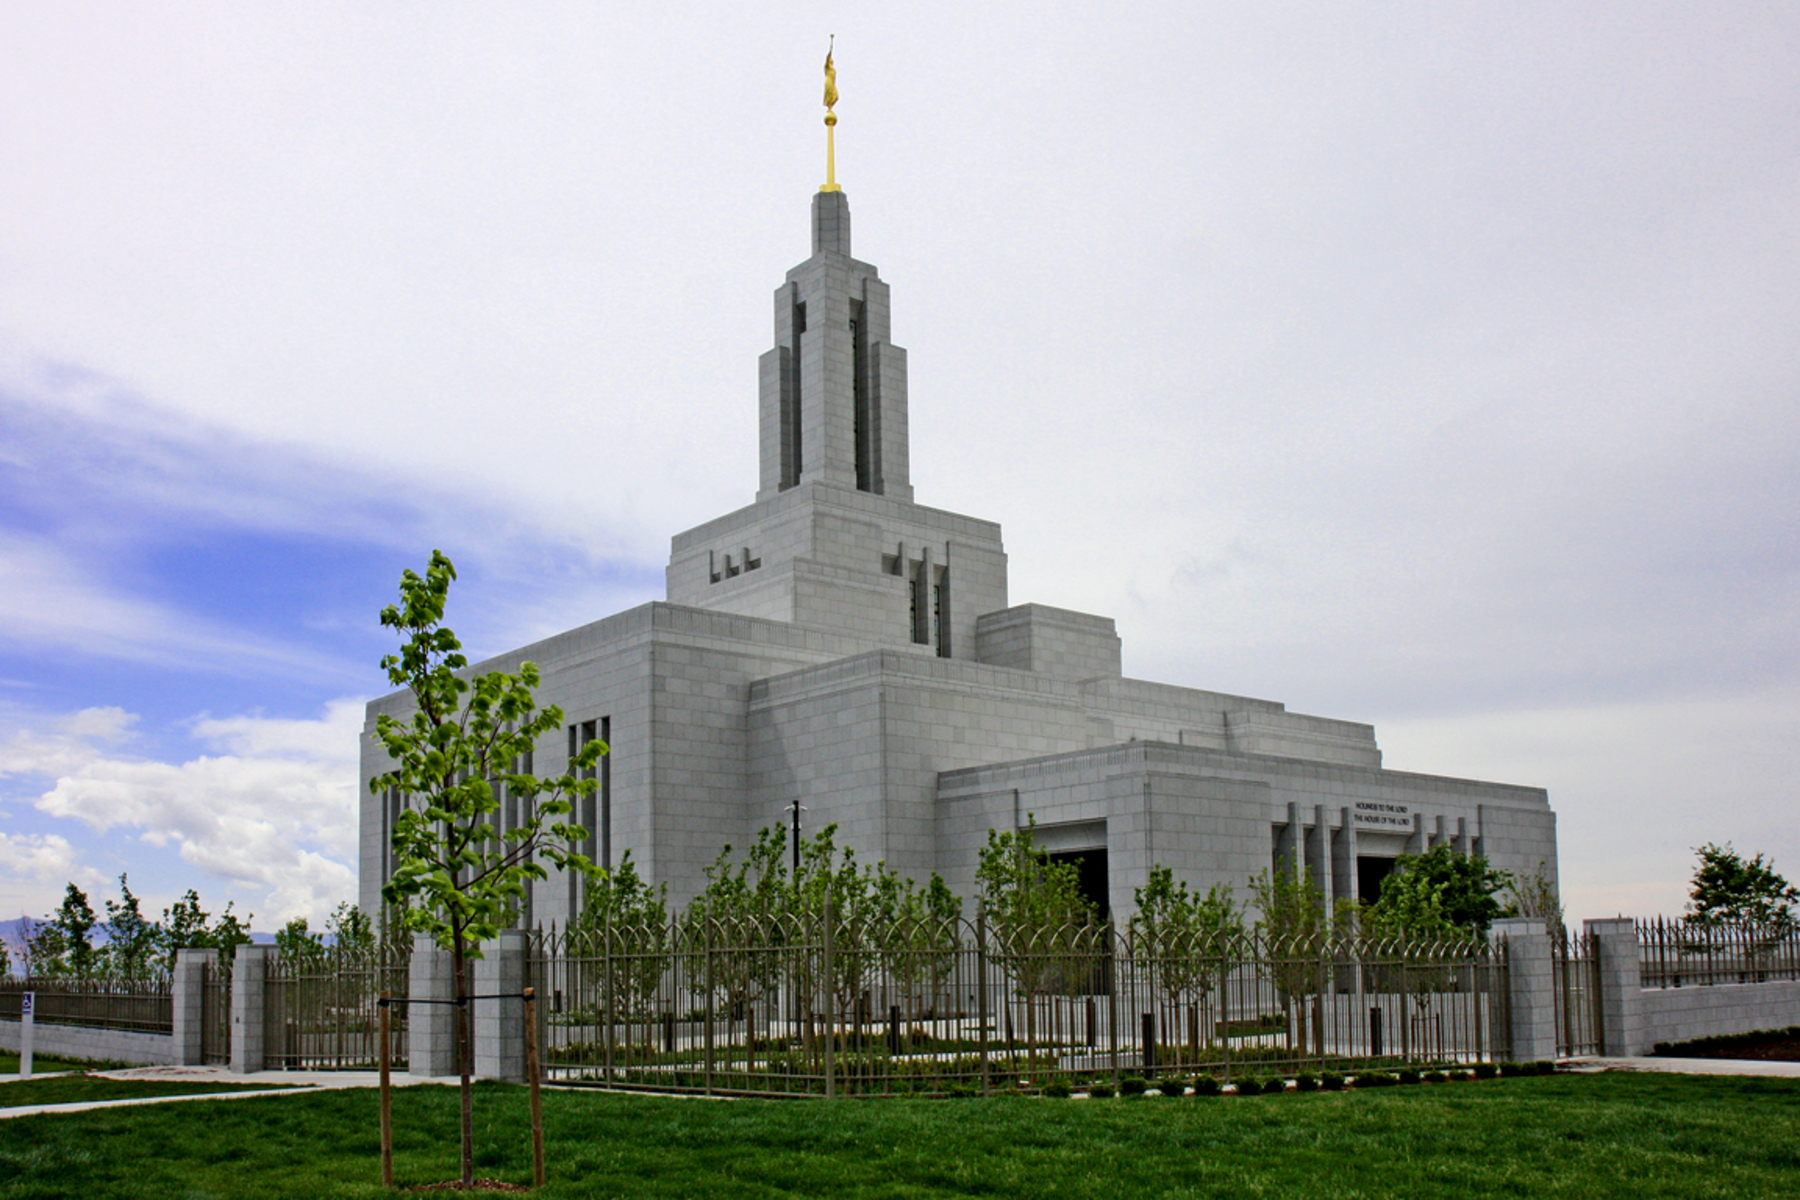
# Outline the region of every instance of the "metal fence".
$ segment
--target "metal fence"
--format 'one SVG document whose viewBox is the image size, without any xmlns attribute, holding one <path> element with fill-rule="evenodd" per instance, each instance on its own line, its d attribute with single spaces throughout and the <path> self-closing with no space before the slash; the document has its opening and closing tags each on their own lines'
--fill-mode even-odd
<svg viewBox="0 0 1800 1200">
<path fill-rule="evenodd" d="M 201 975 L 201 1062 L 210 1065 L 229 1065 L 231 1053 L 230 995 L 232 958 L 228 957 L 222 960 L 203 963 Z"/>
<path fill-rule="evenodd" d="M 977 921 L 916 921 L 871 928 L 786 914 L 743 920 L 688 918 L 661 925 L 620 924 L 573 932 L 540 929 L 533 937 L 527 976 L 539 995 L 539 1040 L 548 1077 L 654 1089 L 762 1094 L 865 1094 L 989 1090 L 1137 1075 L 1250 1074 L 1500 1059 L 1510 1055 L 1504 955 L 1474 942 L 1417 943 L 1338 938 L 1273 941 L 1247 936 L 1153 940 L 1098 925 L 1012 931 Z"/>
<path fill-rule="evenodd" d="M 1644 989 L 1800 980 L 1800 927 L 1793 925 L 1699 925 L 1691 921 L 1661 919 L 1637 921 L 1641 982 Z"/>
<path fill-rule="evenodd" d="M 1601 995 L 1598 978 L 1599 960 L 1597 936 L 1584 931 L 1572 931 L 1565 934 L 1549 933 L 1552 957 L 1558 1057 L 1599 1054 L 1602 1039 Z"/>
<path fill-rule="evenodd" d="M 59 977 L 34 977 L 0 980 L 0 1020 L 21 1020 L 23 992 L 36 993 L 34 1016 L 35 1023 L 110 1029 L 170 1035 L 173 1029 L 173 1007 L 169 977 L 161 975 L 142 980 L 90 979 Z"/>
<path fill-rule="evenodd" d="M 270 959 L 266 977 L 264 1004 L 265 1067 L 270 1069 L 375 1070 L 379 1055 L 377 998 L 385 991 L 397 1002 L 392 1007 L 393 1066 L 403 1070 L 407 1059 L 406 1020 L 411 947 L 405 942 L 389 942 L 367 950 L 332 948 L 298 960 Z"/>
</svg>

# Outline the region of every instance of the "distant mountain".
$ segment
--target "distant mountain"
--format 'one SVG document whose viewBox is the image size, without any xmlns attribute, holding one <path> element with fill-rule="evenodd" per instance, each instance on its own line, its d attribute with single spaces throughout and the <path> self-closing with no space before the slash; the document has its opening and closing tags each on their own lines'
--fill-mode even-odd
<svg viewBox="0 0 1800 1200">
<path fill-rule="evenodd" d="M 8 920 L 0 921 L 0 941 L 4 942 L 10 955 L 16 963 L 23 948 L 26 926 L 32 922 L 32 918 L 21 917 Z M 251 931 L 250 936 L 253 944 L 274 944 L 275 934 Z M 107 939 L 104 929 L 96 928 L 93 941 L 97 945 L 104 945 Z"/>
</svg>

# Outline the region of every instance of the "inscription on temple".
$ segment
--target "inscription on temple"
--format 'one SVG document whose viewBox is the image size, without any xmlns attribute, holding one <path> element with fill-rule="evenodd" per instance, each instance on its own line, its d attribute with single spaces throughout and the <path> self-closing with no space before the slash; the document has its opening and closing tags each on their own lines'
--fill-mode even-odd
<svg viewBox="0 0 1800 1200">
<path fill-rule="evenodd" d="M 1409 805 L 1369 801 L 1357 801 L 1352 812 L 1356 826 L 1377 829 L 1403 829 L 1409 831 L 1414 828 L 1414 819 Z"/>
</svg>

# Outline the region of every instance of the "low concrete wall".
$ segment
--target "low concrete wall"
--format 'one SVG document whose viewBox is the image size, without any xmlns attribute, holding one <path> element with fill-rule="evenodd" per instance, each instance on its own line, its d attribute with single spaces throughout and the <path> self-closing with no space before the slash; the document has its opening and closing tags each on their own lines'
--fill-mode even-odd
<svg viewBox="0 0 1800 1200">
<path fill-rule="evenodd" d="M 180 1061 L 175 1039 L 171 1035 L 49 1024 L 39 1021 L 34 1024 L 33 1053 L 36 1058 L 54 1057 L 113 1060 L 140 1065 L 174 1064 Z M 17 1021 L 0 1021 L 0 1049 L 16 1052 L 20 1049 L 21 1023 Z"/>
<path fill-rule="evenodd" d="M 1649 1054 L 1656 1043 L 1685 1041 L 1696 1038 L 1783 1028 L 1800 1023 L 1800 981 L 1757 983 L 1641 990 L 1638 999 L 1637 1039 L 1640 1053 Z"/>
</svg>

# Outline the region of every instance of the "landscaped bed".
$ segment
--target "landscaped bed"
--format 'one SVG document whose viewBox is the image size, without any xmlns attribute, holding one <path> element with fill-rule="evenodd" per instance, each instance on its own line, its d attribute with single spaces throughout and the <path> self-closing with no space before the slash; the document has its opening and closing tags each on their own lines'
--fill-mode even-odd
<svg viewBox="0 0 1800 1200">
<path fill-rule="evenodd" d="M 1016 1097 L 965 1100 L 711 1101 L 576 1091 L 544 1093 L 549 1179 L 545 1197 L 928 1197 L 978 1194 L 1007 1197 L 1283 1196 L 1291 1197 L 1551 1195 L 1630 1198 L 1787 1195 L 1800 1175 L 1800 1080 L 1604 1074 L 1506 1077 L 1457 1085 L 1299 1093 L 1230 1101 L 1174 1097 L 1075 1101 Z M 378 1196 L 377 1097 L 370 1089 L 211 1102 L 144 1106 L 0 1121 L 0 1196 L 96 1199 L 131 1196 Z M 456 1090 L 415 1086 L 395 1092 L 396 1180 L 404 1188 L 456 1176 Z M 482 1083 L 475 1097 L 477 1175 L 515 1183 L 530 1181 L 527 1102 L 522 1088 Z"/>
<path fill-rule="evenodd" d="M 1703 1038 L 1679 1043 L 1656 1043 L 1654 1054 L 1660 1057 L 1708 1058 L 1780 1062 L 1800 1062 L 1800 1025 L 1785 1028 Z"/>
</svg>

